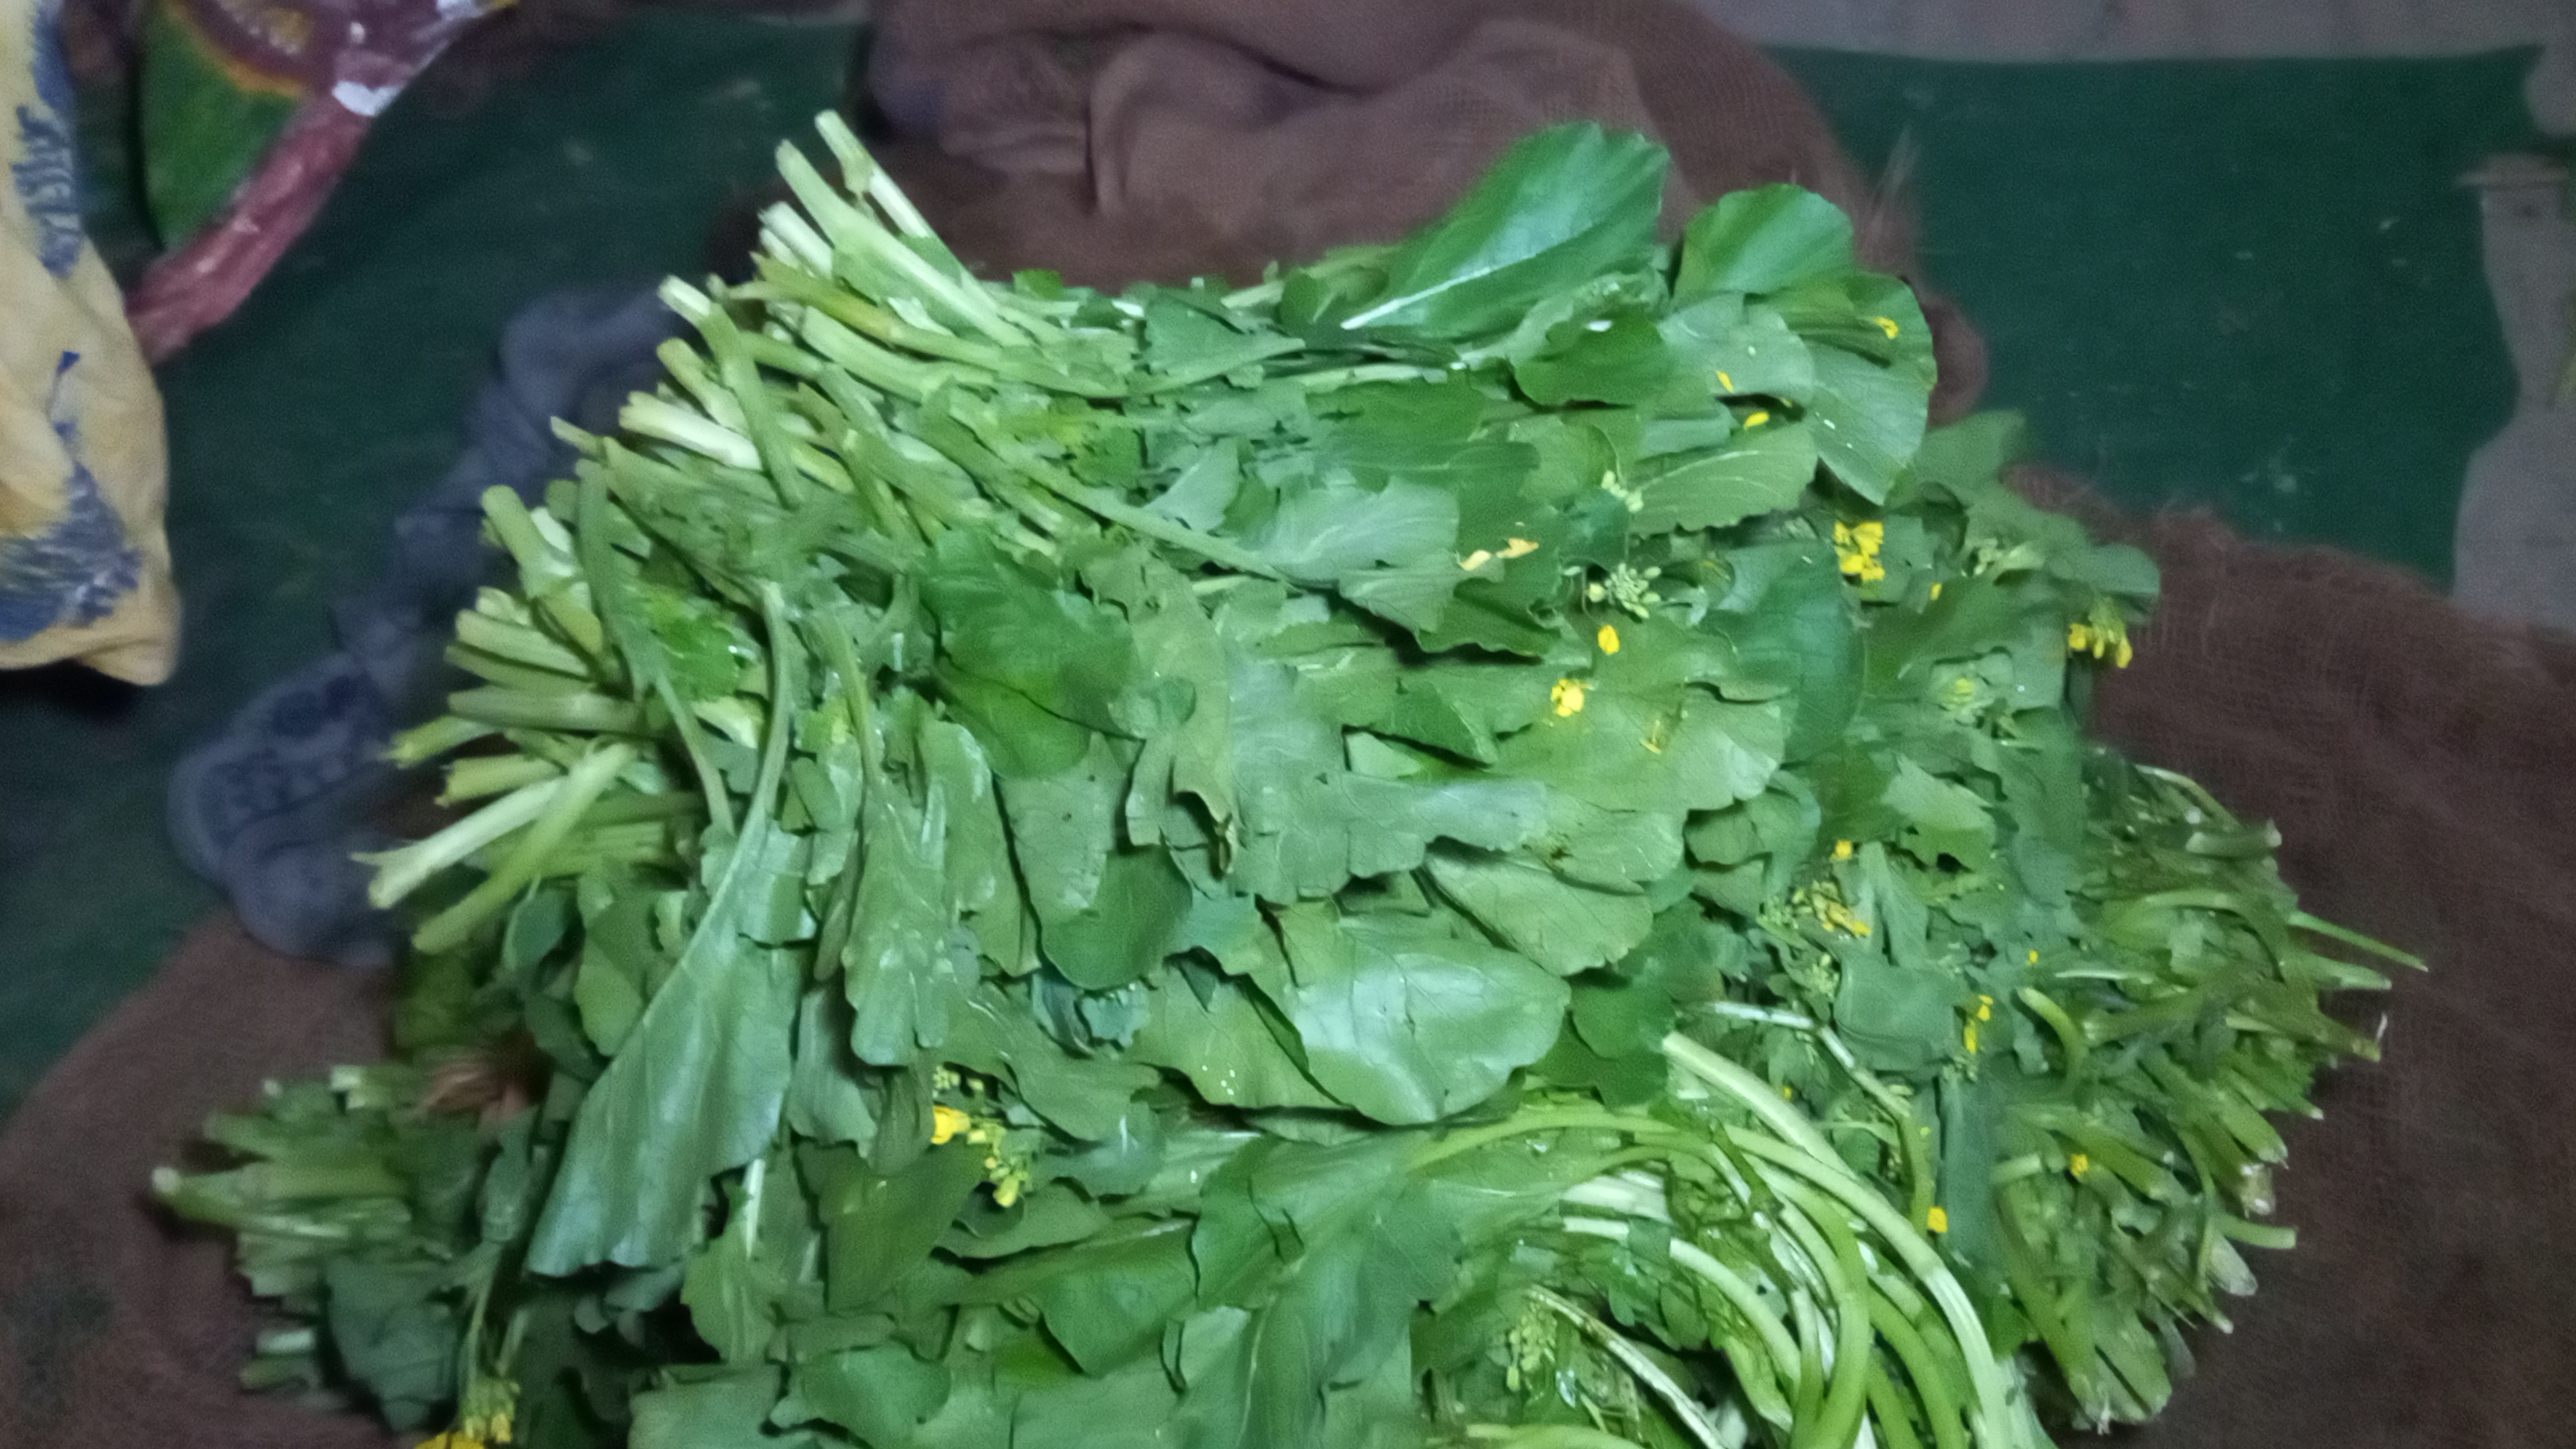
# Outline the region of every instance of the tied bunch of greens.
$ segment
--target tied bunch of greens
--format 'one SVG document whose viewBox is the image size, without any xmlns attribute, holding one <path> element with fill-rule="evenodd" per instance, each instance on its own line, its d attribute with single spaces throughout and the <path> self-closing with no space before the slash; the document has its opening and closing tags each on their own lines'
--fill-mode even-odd
<svg viewBox="0 0 2576 1449">
<path fill-rule="evenodd" d="M 1396 247 L 1344 250 L 1245 290 L 978 282 L 829 116 L 837 183 L 788 148 L 754 281 L 665 291 L 699 336 L 664 349 L 669 374 L 535 511 L 497 490 L 487 508 L 518 577 L 460 617 L 452 659 L 482 680 L 400 750 L 447 766 L 456 824 L 379 860 L 378 896 L 421 912 L 395 1061 L 288 1088 L 210 1133 L 240 1165 L 158 1184 L 179 1212 L 234 1228 L 252 1285 L 303 1320 L 263 1339 L 253 1382 L 360 1399 L 442 1443 L 694 1449 L 1181 1449 L 2021 1446 L 2157 1410 L 2191 1325 L 2252 1284 L 2236 1245 L 2279 1246 L 2268 1179 L 2319 1066 L 2372 1045 L 2320 1010 L 2321 993 L 2385 983 L 2328 948 L 2395 954 L 2298 912 L 2255 829 L 2184 780 L 2085 743 L 2070 702 L 2092 669 L 2124 664 L 2154 569 L 2005 490 L 2006 421 L 1926 432 L 1931 337 L 1905 286 L 1856 267 L 1847 219 L 1794 187 L 1731 194 L 1658 246 L 1665 155 L 1642 138 L 1564 127 L 1524 142 L 1450 214 Z"/>
</svg>

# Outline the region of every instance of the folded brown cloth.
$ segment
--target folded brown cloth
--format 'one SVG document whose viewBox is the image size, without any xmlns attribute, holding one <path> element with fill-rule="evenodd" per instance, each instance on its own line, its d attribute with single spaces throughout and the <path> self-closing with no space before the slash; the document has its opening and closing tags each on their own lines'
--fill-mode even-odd
<svg viewBox="0 0 2576 1449">
<path fill-rule="evenodd" d="M 2576 1262 L 2576 907 L 2576 640 L 2473 621 L 2402 572 L 2338 553 L 2249 544 L 2202 516 L 2127 521 L 2061 480 L 2032 474 L 2025 486 L 2148 548 L 2165 568 L 2166 596 L 2132 667 L 2104 680 L 2096 731 L 2143 758 L 2192 773 L 2247 815 L 2279 822 L 2285 869 L 2314 910 L 2428 954 L 2436 970 L 2352 1007 L 2388 1021 L 2384 1063 L 2342 1070 L 2323 1093 L 2324 1121 L 2291 1125 L 2280 1215 L 2303 1233 L 2298 1251 L 2256 1257 L 2264 1291 L 2241 1306 L 2235 1336 L 2198 1335 L 2202 1369 L 2138 1443 L 2199 1449 L 2488 1449 L 2565 1444 L 2576 1409 L 2576 1321 L 2563 1302 Z M 980 265 L 1056 267 L 1084 282 L 1244 271 L 1333 242 L 1391 236 L 1431 213 L 1521 129 L 1572 114 L 1650 126 L 1674 148 L 1691 200 L 1762 180 L 1800 179 L 1865 216 L 1875 260 L 1907 266 L 1903 219 L 1855 178 L 1807 101 L 1759 54 L 1681 10 L 1647 3 L 1189 3 L 1185 0 L 906 0 L 886 12 L 876 84 L 895 120 L 921 137 L 893 158 L 936 222 Z M 261 1082 L 379 1055 L 387 1001 L 381 981 L 268 956 L 219 920 L 194 932 L 157 979 L 65 1059 L 0 1134 L 0 1449 L 358 1449 L 387 1442 L 367 1419 L 316 1415 L 233 1387 L 258 1321 L 215 1238 L 174 1232 L 146 1206 L 148 1170 L 181 1154 L 205 1113 L 250 1100 Z M 1944 336 L 1944 371 L 1973 369 L 1973 335 L 1953 320 Z"/>
</svg>

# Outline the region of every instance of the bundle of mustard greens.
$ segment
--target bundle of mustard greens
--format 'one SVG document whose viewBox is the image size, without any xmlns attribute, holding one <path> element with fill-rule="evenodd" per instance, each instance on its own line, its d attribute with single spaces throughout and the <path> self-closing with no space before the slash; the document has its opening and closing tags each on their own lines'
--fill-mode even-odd
<svg viewBox="0 0 2576 1449">
<path fill-rule="evenodd" d="M 1448 215 L 1397 246 L 1342 250 L 1256 285 L 1071 289 L 1045 273 L 977 281 L 833 117 L 834 180 L 789 148 L 752 282 L 665 289 L 698 337 L 665 346 L 668 374 L 534 511 L 500 490 L 486 504 L 517 578 L 459 617 L 451 659 L 480 680 L 399 749 L 446 765 L 455 824 L 378 860 L 378 898 L 419 912 L 395 1060 L 292 1086 L 209 1129 L 231 1170 L 158 1179 L 171 1207 L 236 1231 L 244 1273 L 292 1319 L 262 1339 L 250 1383 L 371 1409 L 438 1444 L 693 1449 L 1184 1449 L 2021 1447 L 2157 1412 L 2199 1323 L 2253 1283 L 2239 1249 L 2291 1243 L 2266 1217 L 2283 1144 L 2266 1114 L 2303 1111 L 2317 1069 L 2373 1045 L 2319 1008 L 2325 992 L 2386 984 L 2349 957 L 2396 954 L 2296 910 L 2273 847 L 2189 781 L 2085 742 L 2077 718 L 2090 671 L 2125 664 L 2155 571 L 1999 484 L 2013 429 L 1989 418 L 1926 434 L 1932 339 L 1905 286 L 1857 268 L 1847 218 L 1789 186 L 1729 195 L 1658 245 L 1665 154 L 1643 138 L 1566 126 L 1525 141 Z"/>
</svg>

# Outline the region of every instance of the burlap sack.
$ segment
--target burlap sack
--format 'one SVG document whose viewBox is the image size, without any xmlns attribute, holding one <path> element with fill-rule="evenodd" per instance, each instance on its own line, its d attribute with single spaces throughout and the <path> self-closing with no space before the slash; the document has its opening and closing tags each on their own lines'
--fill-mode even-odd
<svg viewBox="0 0 2576 1449">
<path fill-rule="evenodd" d="M 2387 1062 L 2337 1075 L 2321 1122 L 2292 1125 L 2282 1213 L 2304 1232 L 2298 1252 L 2257 1260 L 2265 1291 L 2242 1308 L 2235 1337 L 2199 1336 L 2204 1368 L 2142 1442 L 2208 1449 L 2377 1449 L 2562 1444 L 2576 1415 L 2576 1325 L 2560 1301 L 2576 1274 L 2576 993 L 2561 946 L 2576 929 L 2576 643 L 2472 622 L 2405 575 L 2340 554 L 2254 546 L 2197 517 L 2138 525 L 2093 508 L 2095 525 L 2146 545 L 2166 568 L 2167 597 L 2133 668 L 2107 680 L 2097 704 L 2097 730 L 2149 759 L 2187 770 L 2288 836 L 2285 866 L 2314 909 L 2429 953 L 2437 970 L 2357 1009 L 2388 1012 Z M 1637 106 L 1674 147 L 1694 195 L 1791 175 L 1868 206 L 1807 103 L 1763 59 L 1680 12 L 1640 3 L 1551 6 L 1563 41 L 1491 7 L 1423 0 L 1402 5 L 924 4 L 893 7 L 879 79 L 896 117 L 979 160 L 915 143 L 900 159 L 939 222 L 985 265 L 1053 264 L 1084 280 L 1228 270 L 1295 234 L 1317 242 L 1391 233 L 1431 212 L 1512 124 L 1553 117 L 1575 97 Z M 248 1098 L 259 1081 L 375 1053 L 385 1002 L 372 980 L 277 960 L 214 922 L 47 1079 L 0 1138 L 0 1447 L 373 1446 L 376 1430 L 234 1393 L 230 1380 L 257 1322 L 211 1239 L 170 1234 L 142 1204 L 147 1169 L 178 1154 L 203 1113 Z M 1260 205 L 1261 188 L 1331 208 L 1337 166 L 1383 210 L 1336 212 L 1341 233 Z M 1499 118 L 1472 139 L 1428 140 L 1441 115 Z M 1245 53 L 1304 79 L 1246 88 Z M 1320 158 L 1287 143 L 1283 128 L 1345 149 Z M 1400 178 L 1440 154 L 1459 158 L 1411 189 Z M 1547 106 L 1530 109 L 1529 76 L 1554 76 Z M 2061 482 L 2034 476 L 2033 490 L 2088 507 Z M 1467 97 L 1429 106 L 1416 82 Z"/>
<path fill-rule="evenodd" d="M 175 663 L 179 614 L 163 527 L 167 458 L 160 399 L 125 317 L 116 284 L 83 232 L 79 201 L 72 88 L 55 33 L 60 0 L 0 0 L 0 670 L 74 659 L 133 683 L 160 683 Z"/>
</svg>

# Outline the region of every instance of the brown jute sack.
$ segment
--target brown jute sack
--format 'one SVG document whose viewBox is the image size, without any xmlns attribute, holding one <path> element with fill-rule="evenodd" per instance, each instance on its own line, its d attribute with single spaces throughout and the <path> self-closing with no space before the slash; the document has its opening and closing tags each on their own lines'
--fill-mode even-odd
<svg viewBox="0 0 2576 1449">
<path fill-rule="evenodd" d="M 2126 521 L 2089 505 L 2094 524 L 2144 544 L 2166 568 L 2166 598 L 2133 668 L 2108 679 L 2097 703 L 2097 731 L 2148 759 L 2186 770 L 2288 837 L 2285 866 L 2313 909 L 2430 954 L 2437 970 L 2355 1009 L 2389 1012 L 2386 1063 L 2343 1071 L 2325 1092 L 2326 1119 L 2292 1126 L 2281 1214 L 2303 1230 L 2298 1252 L 2256 1260 L 2265 1285 L 2230 1337 L 2199 1335 L 2203 1369 L 2141 1443 L 2199 1449 L 2400 1449 L 2564 1444 L 2576 1411 L 2576 1330 L 2561 1302 L 2576 1267 L 2576 995 L 2563 946 L 2576 924 L 2576 643 L 2470 621 L 2405 575 L 2341 554 L 2250 545 L 2203 518 Z M 986 267 L 1052 265 L 1085 282 L 1246 270 L 1335 241 L 1383 238 L 1430 214 L 1521 128 L 1575 113 L 1652 126 L 1674 149 L 1693 200 L 1761 180 L 1800 179 L 1866 216 L 1881 265 L 1910 266 L 1901 215 L 1877 206 L 1793 85 L 1757 53 L 1680 10 L 1641 2 L 1512 7 L 1437 0 L 1384 3 L 922 3 L 885 13 L 875 88 L 892 114 L 924 135 L 893 158 L 936 222 Z M 259 1082 L 378 1054 L 386 1000 L 379 982 L 265 955 L 220 920 L 193 934 L 157 979 L 69 1056 L 0 1134 L 0 1448 L 357 1449 L 386 1442 L 364 1419 L 321 1417 L 233 1389 L 257 1321 L 214 1238 L 172 1235 L 142 1203 L 149 1168 L 178 1154 L 206 1112 L 248 1100 Z M 1943 338 L 1948 405 L 1974 394 L 1974 336 L 1952 318 Z M 2065 482 L 2032 476 L 2032 491 L 2089 507 Z"/>
</svg>

